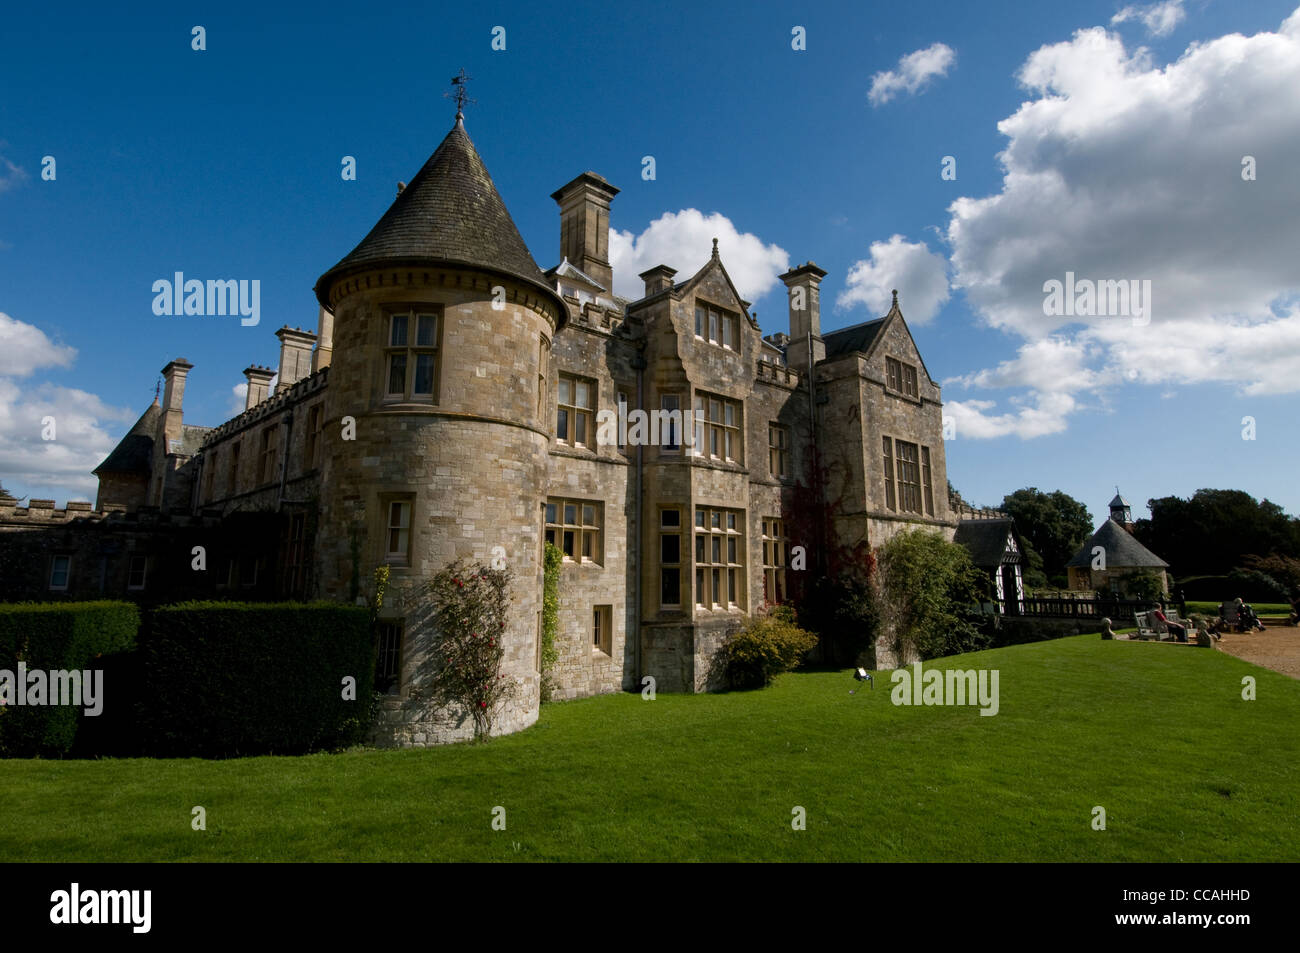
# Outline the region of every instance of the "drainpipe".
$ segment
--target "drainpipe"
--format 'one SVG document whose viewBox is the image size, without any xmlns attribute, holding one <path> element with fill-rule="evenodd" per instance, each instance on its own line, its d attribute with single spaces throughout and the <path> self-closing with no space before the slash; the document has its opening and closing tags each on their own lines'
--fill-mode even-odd
<svg viewBox="0 0 1300 953">
<path fill-rule="evenodd" d="M 281 512 L 285 502 L 285 492 L 287 481 L 287 467 L 291 442 L 294 413 L 291 407 L 287 412 L 283 421 L 284 427 L 284 438 L 281 449 L 281 466 L 280 483 L 276 509 L 277 513 Z"/>
<path fill-rule="evenodd" d="M 818 454 L 816 432 L 816 403 L 814 354 L 811 330 L 808 330 L 806 339 L 808 366 L 809 420 L 812 463 L 814 480 L 819 483 L 821 475 Z M 817 541 L 817 565 L 824 570 L 828 568 L 825 563 L 825 551 L 829 541 L 828 529 L 823 518 L 822 525 L 819 529 L 823 539 Z M 818 512 L 824 512 L 819 505 Z M 823 494 L 826 487 L 822 487 Z"/>
<path fill-rule="evenodd" d="M 642 564 L 643 484 L 643 447 L 639 441 L 636 448 L 635 496 L 636 502 L 636 519 L 633 551 L 636 555 L 636 570 L 633 577 L 635 624 L 635 690 L 640 688 L 643 676 L 642 635 Z M 637 409 L 643 408 L 644 372 L 647 363 L 644 355 L 645 341 L 639 341 L 632 363 L 637 375 Z"/>
</svg>

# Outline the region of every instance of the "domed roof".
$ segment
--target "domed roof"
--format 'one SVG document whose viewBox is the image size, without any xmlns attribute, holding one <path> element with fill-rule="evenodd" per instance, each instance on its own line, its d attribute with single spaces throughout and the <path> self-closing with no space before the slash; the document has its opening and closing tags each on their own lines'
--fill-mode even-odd
<svg viewBox="0 0 1300 953">
<path fill-rule="evenodd" d="M 554 303 L 562 324 L 568 312 L 529 252 L 460 118 L 413 180 L 399 194 L 379 221 L 356 247 L 318 280 L 315 289 L 319 302 L 328 308 L 330 286 L 338 279 L 373 266 L 404 262 L 467 266 L 506 274 L 534 286 Z"/>
</svg>

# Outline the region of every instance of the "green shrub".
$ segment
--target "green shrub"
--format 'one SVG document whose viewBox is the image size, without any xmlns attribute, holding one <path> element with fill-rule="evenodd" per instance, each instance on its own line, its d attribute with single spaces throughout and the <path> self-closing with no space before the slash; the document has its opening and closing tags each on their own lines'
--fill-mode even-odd
<svg viewBox="0 0 1300 953">
<path fill-rule="evenodd" d="M 110 658 L 134 648 L 141 618 L 135 605 L 124 602 L 99 602 L 24 603 L 0 605 L 0 668 L 17 676 L 18 662 L 25 662 L 27 670 L 104 671 Z M 62 756 L 70 751 L 85 717 L 83 706 L 49 704 L 38 706 L 0 706 L 0 756 Z M 105 710 L 111 710 L 124 696 L 116 691 L 118 684 L 105 673 L 101 683 Z M 104 715 L 92 716 L 91 723 Z"/>
<path fill-rule="evenodd" d="M 540 702 L 550 701 L 554 688 L 553 668 L 558 660 L 558 652 L 555 646 L 555 639 L 558 622 L 559 596 L 558 589 L 563 556 L 562 550 L 550 543 L 546 543 L 544 551 L 543 604 L 542 610 Z"/>
<path fill-rule="evenodd" d="M 913 653 L 923 661 L 986 648 L 992 636 L 978 609 L 984 584 L 983 575 L 972 563 L 965 547 L 949 542 L 936 533 L 921 528 L 899 532 L 880 548 L 874 582 L 883 630 L 899 660 Z"/>
<path fill-rule="evenodd" d="M 142 672 L 139 725 L 147 752 L 154 755 L 213 756 L 302 753 L 320 749 L 337 749 L 363 740 L 369 726 L 374 658 L 367 608 L 335 604 L 194 602 L 161 607 L 152 613 L 141 639 Z M 346 677 L 355 679 L 354 698 L 343 698 Z"/>
<path fill-rule="evenodd" d="M 720 654 L 725 676 L 730 687 L 739 689 L 764 687 L 772 682 L 777 676 L 798 666 L 804 654 L 817 645 L 817 636 L 798 627 L 793 610 L 787 606 L 775 606 L 767 614 L 749 618 L 741 629 L 729 637 Z"/>
</svg>

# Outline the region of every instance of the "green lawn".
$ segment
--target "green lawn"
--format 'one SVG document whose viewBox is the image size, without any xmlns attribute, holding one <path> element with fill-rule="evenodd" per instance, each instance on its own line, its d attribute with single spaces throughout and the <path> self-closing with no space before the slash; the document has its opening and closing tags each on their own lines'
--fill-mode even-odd
<svg viewBox="0 0 1300 953">
<path fill-rule="evenodd" d="M 1289 616 L 1291 611 L 1290 605 L 1283 603 L 1252 603 L 1252 607 L 1258 616 L 1275 615 Z M 1212 617 L 1217 617 L 1219 603 L 1215 602 L 1197 601 L 1187 600 L 1187 613 L 1198 613 Z"/>
<path fill-rule="evenodd" d="M 1300 860 L 1300 682 L 1211 650 L 1150 643 L 1104 642 L 1092 635 L 983 652 L 934 665 L 999 670 L 1000 713 L 987 718 L 977 708 L 892 706 L 888 672 L 863 694 L 847 673 L 794 673 L 765 691 L 693 696 L 616 695 L 547 706 L 535 728 L 485 745 L 243 760 L 0 761 L 0 856 L 7 860 L 343 860 L 890 860 L 1193 861 Z M 190 830 L 193 805 L 207 808 L 207 831 Z M 1257 701 L 1241 700 L 1242 676 L 1257 678 Z M 1107 831 L 1091 829 L 1093 806 L 1106 808 Z M 491 830 L 492 808 L 505 806 L 507 830 Z M 791 830 L 793 807 L 806 808 L 807 830 Z"/>
</svg>

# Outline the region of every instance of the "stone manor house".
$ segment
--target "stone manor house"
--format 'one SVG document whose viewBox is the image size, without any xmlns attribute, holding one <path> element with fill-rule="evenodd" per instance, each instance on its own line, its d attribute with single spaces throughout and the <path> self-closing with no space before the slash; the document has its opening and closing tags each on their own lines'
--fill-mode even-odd
<svg viewBox="0 0 1300 953">
<path fill-rule="evenodd" d="M 0 536 L 11 553 L 7 598 L 116 595 L 363 600 L 372 596 L 374 567 L 392 567 L 377 659 L 386 694 L 374 734 L 378 743 L 420 745 L 468 737 L 470 722 L 432 708 L 419 692 L 432 634 L 414 599 L 415 586 L 456 557 L 504 558 L 513 575 L 505 667 L 519 688 L 496 728 L 505 733 L 531 724 L 538 715 L 543 544 L 563 549 L 556 696 L 563 699 L 638 688 L 650 674 L 661 691 L 692 692 L 710 688 L 710 662 L 720 643 L 751 613 L 788 598 L 790 549 L 802 542 L 793 514 L 817 453 L 836 497 L 832 527 L 840 542 L 878 545 L 907 524 L 932 527 L 951 539 L 959 521 L 949 507 L 939 388 L 929 375 L 896 300 L 884 317 L 823 334 L 818 287 L 826 272 L 809 261 L 781 275 L 789 296 L 789 333 L 764 334 L 730 278 L 715 239 L 709 262 L 689 277 L 662 263 L 643 273 L 644 291 L 636 301 L 615 295 L 608 243 L 611 207 L 619 190 L 594 172 L 583 173 L 551 194 L 560 212 L 560 262 L 543 273 L 530 254 L 459 117 L 450 132 L 365 238 L 316 282 L 317 330 L 281 327 L 279 367 L 249 366 L 246 410 L 215 428 L 186 423 L 181 409 L 191 363 L 178 357 L 163 368 L 164 390 L 100 466 L 97 504 L 0 501 Z M 601 411 L 662 410 L 657 442 L 635 439 L 635 432 L 598 440 Z M 193 570 L 189 553 L 197 540 L 208 547 L 206 569 Z M 695 421 L 683 428 L 672 414 L 690 410 Z"/>
</svg>

